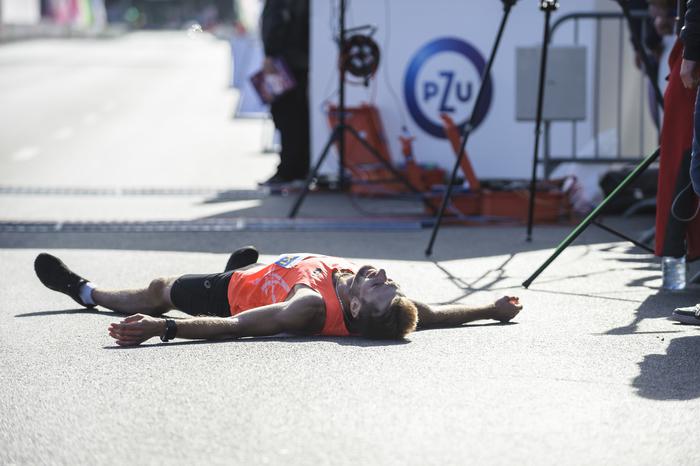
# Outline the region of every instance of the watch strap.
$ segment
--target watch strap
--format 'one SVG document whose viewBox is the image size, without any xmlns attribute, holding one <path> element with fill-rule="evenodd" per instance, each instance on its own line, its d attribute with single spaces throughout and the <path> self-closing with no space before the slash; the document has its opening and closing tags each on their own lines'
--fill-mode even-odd
<svg viewBox="0 0 700 466">
<path fill-rule="evenodd" d="M 160 337 L 161 341 L 166 342 L 175 338 L 177 333 L 177 325 L 174 319 L 165 319 L 166 326 L 165 333 Z"/>
</svg>

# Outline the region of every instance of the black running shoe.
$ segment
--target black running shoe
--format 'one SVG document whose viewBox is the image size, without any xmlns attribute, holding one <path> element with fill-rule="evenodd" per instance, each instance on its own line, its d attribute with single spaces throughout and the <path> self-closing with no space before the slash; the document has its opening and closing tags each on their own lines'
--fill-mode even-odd
<svg viewBox="0 0 700 466">
<path fill-rule="evenodd" d="M 250 265 L 256 263 L 258 260 L 259 254 L 257 250 L 254 246 L 248 246 L 241 248 L 232 253 L 226 264 L 224 272 L 226 272 Z"/>
<path fill-rule="evenodd" d="M 41 253 L 36 258 L 34 264 L 35 271 L 40 281 L 49 289 L 63 293 L 69 296 L 82 306 L 92 308 L 93 304 L 85 304 L 80 297 L 80 288 L 87 280 L 74 273 L 58 258 L 47 253 Z"/>
<path fill-rule="evenodd" d="M 278 173 L 276 173 L 268 179 L 264 181 L 258 183 L 258 187 L 275 187 L 289 183 L 294 180 L 292 179 L 294 178 L 286 177 Z"/>
<path fill-rule="evenodd" d="M 686 324 L 696 325 L 700 325 L 700 304 L 696 304 L 696 305 L 688 307 L 676 308 L 673 312 L 669 319 L 677 321 Z"/>
</svg>

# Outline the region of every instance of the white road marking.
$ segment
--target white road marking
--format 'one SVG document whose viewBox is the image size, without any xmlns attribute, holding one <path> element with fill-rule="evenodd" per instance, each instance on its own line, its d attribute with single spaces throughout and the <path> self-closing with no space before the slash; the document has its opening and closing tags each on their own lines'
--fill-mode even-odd
<svg viewBox="0 0 700 466">
<path fill-rule="evenodd" d="M 53 133 L 52 137 L 57 140 L 64 140 L 68 139 L 73 136 L 74 132 L 73 128 L 69 127 L 63 127 Z"/>
<path fill-rule="evenodd" d="M 114 101 L 107 101 L 102 105 L 100 110 L 103 112 L 107 112 L 111 111 L 115 109 L 116 105 Z"/>
<path fill-rule="evenodd" d="M 82 120 L 85 125 L 91 125 L 95 124 L 98 120 L 99 118 L 96 113 L 91 112 L 85 115 Z"/>
<path fill-rule="evenodd" d="M 12 154 L 11 158 L 16 161 L 26 161 L 31 159 L 37 156 L 39 152 L 38 147 L 31 146 L 33 147 L 24 147 Z"/>
</svg>

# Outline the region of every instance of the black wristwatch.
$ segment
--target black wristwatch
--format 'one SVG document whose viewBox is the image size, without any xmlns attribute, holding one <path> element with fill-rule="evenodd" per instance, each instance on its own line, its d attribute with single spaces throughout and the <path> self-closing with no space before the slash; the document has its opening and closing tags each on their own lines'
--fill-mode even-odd
<svg viewBox="0 0 700 466">
<path fill-rule="evenodd" d="M 177 333 L 177 326 L 175 320 L 171 319 L 166 319 L 165 321 L 166 325 L 166 329 L 164 334 L 160 336 L 161 342 L 167 342 L 175 338 Z"/>
</svg>

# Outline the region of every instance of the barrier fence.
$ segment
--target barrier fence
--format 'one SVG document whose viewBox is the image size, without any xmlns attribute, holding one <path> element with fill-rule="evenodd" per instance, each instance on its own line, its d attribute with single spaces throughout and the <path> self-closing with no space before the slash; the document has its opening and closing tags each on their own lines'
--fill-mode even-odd
<svg viewBox="0 0 700 466">
<path fill-rule="evenodd" d="M 556 166 L 564 162 L 574 162 L 588 164 L 598 164 L 626 162 L 637 163 L 658 144 L 660 113 L 657 102 L 650 91 L 649 84 L 642 68 L 634 66 L 635 54 L 626 20 L 622 13 L 606 12 L 583 12 L 564 15 L 556 20 L 550 28 L 551 45 L 589 46 L 588 55 L 593 66 L 587 73 L 592 82 L 587 88 L 593 93 L 588 100 L 587 115 L 584 121 L 559 121 L 545 120 L 543 132 L 543 152 L 537 162 L 543 166 L 545 177 L 549 176 Z M 633 18 L 639 20 L 642 38 L 646 33 L 647 11 L 632 11 Z M 584 43 L 585 39 L 593 36 L 593 43 Z M 553 142 L 555 132 L 557 141 Z"/>
</svg>

